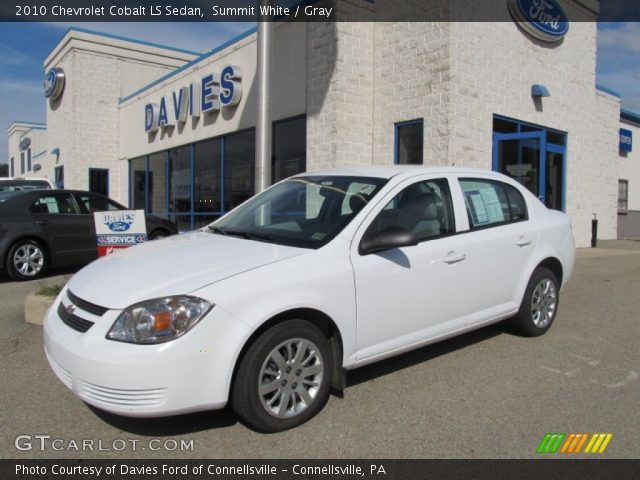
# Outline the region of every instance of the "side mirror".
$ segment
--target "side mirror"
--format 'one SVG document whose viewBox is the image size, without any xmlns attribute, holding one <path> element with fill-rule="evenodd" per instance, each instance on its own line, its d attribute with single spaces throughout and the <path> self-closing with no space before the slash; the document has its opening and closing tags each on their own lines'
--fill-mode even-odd
<svg viewBox="0 0 640 480">
<path fill-rule="evenodd" d="M 364 255 L 391 249 L 396 248 L 417 245 L 418 241 L 414 233 L 401 227 L 394 226 L 390 226 L 376 233 L 366 232 L 361 242 L 359 249 L 360 254 Z"/>
</svg>

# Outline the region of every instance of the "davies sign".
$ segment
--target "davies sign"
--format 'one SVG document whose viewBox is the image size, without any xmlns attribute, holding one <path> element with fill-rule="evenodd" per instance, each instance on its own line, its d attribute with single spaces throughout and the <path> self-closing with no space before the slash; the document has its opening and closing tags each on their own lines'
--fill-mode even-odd
<svg viewBox="0 0 640 480">
<path fill-rule="evenodd" d="M 197 118 L 203 113 L 217 111 L 223 108 L 235 107 L 240 101 L 242 96 L 241 71 L 238 67 L 229 65 L 223 68 L 219 74 L 211 73 L 201 78 L 200 82 L 192 82 L 173 91 L 169 95 L 161 97 L 159 103 L 149 103 L 145 105 L 145 132 L 150 133 L 156 132 L 160 128 L 172 127 L 177 123 L 184 123 L 188 117 Z"/>
<path fill-rule="evenodd" d="M 567 16 L 556 0 L 507 0 L 510 13 L 519 26 L 530 35 L 539 40 L 546 42 L 556 42 L 562 39 L 567 34 L 569 27 L 569 22 Z"/>
</svg>

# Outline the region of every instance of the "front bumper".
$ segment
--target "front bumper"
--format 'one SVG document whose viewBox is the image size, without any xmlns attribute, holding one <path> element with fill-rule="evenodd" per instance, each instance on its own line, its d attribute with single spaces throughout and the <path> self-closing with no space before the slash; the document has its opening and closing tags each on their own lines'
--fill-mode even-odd
<svg viewBox="0 0 640 480">
<path fill-rule="evenodd" d="M 217 306 L 189 332 L 174 341 L 156 345 L 137 345 L 107 340 L 105 337 L 121 310 L 107 310 L 101 317 L 78 308 L 74 314 L 94 324 L 85 332 L 81 332 L 64 323 L 57 311 L 61 301 L 65 307 L 70 303 L 65 289 L 49 310 L 44 321 L 44 341 L 46 355 L 52 369 L 61 381 L 85 402 L 100 409 L 127 416 L 155 417 L 221 408 L 227 403 L 230 383 L 235 362 L 244 341 L 249 335 L 248 327 Z"/>
</svg>

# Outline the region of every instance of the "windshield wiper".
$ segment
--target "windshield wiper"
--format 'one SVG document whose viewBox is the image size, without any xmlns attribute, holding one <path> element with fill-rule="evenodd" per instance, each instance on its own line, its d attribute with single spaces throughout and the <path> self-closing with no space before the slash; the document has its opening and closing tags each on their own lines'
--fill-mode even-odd
<svg viewBox="0 0 640 480">
<path fill-rule="evenodd" d="M 250 232 L 246 231 L 234 230 L 225 229 L 224 232 L 225 235 L 236 236 L 247 239 L 252 240 L 262 241 L 269 242 L 273 242 L 274 238 L 271 235 Z"/>
<path fill-rule="evenodd" d="M 208 230 L 218 234 L 225 235 L 227 235 L 227 231 L 219 227 L 212 225 L 208 225 L 207 228 Z"/>
</svg>

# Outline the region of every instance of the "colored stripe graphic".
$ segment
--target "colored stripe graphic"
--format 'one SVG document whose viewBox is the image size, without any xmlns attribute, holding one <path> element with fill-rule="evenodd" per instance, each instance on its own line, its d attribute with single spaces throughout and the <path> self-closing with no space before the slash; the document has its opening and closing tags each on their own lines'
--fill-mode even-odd
<svg viewBox="0 0 640 480">
<path fill-rule="evenodd" d="M 536 452 L 541 453 L 549 454 L 556 453 L 566 435 L 565 433 L 547 433 L 539 445 Z"/>
<path fill-rule="evenodd" d="M 613 436 L 613 433 L 556 433 L 546 433 L 537 448 L 536 453 L 543 454 L 552 454 L 556 453 L 569 454 L 589 453 L 594 454 L 603 453 L 606 449 Z"/>
<path fill-rule="evenodd" d="M 589 441 L 585 450 L 585 453 L 603 453 L 606 449 L 613 435 L 612 433 L 594 433 Z"/>
</svg>

